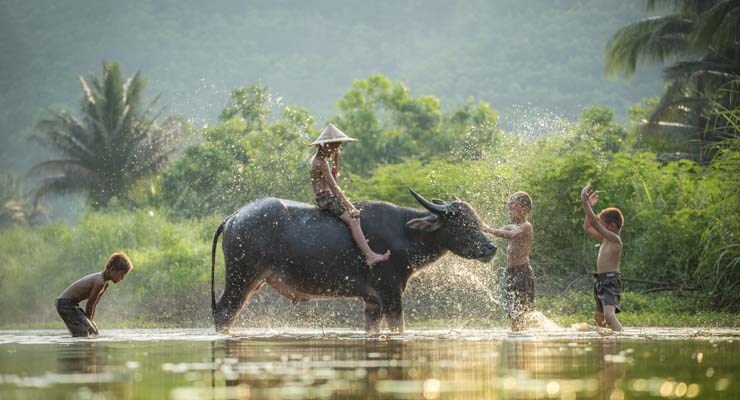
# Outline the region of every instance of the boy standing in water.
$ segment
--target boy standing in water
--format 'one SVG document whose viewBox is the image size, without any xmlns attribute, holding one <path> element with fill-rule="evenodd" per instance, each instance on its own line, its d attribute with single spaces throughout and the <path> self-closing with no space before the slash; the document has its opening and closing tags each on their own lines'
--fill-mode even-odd
<svg viewBox="0 0 740 400">
<path fill-rule="evenodd" d="M 594 287 L 594 293 L 596 304 L 595 320 L 599 327 L 608 327 L 615 331 L 622 331 L 622 326 L 615 316 L 621 311 L 620 301 L 621 293 L 623 288 L 620 270 L 620 263 L 622 248 L 622 242 L 619 234 L 623 225 L 623 216 L 619 208 L 608 208 L 601 211 L 597 217 L 592 208 L 598 202 L 598 192 L 591 190 L 590 185 L 586 185 L 581 192 L 582 205 L 586 215 L 583 230 L 592 238 L 601 242 L 598 254 L 596 280 Z"/>
<path fill-rule="evenodd" d="M 110 256 L 103 271 L 84 276 L 65 289 L 56 301 L 56 307 L 59 315 L 65 323 L 73 337 L 98 336 L 98 330 L 93 320 L 97 304 L 108 287 L 110 281 L 118 284 L 133 268 L 132 263 L 124 253 L 116 252 Z M 85 312 L 79 307 L 79 303 L 87 299 Z"/>
<path fill-rule="evenodd" d="M 520 191 L 511 195 L 507 203 L 508 210 L 512 223 L 499 229 L 491 228 L 485 224 L 483 231 L 505 239 L 509 241 L 507 248 L 507 267 L 503 285 L 505 302 L 513 331 L 520 331 L 526 328 L 525 314 L 533 309 L 534 299 L 534 274 L 529 262 L 529 255 L 533 238 L 533 226 L 528 222 L 527 217 L 532 205 L 531 197 L 525 192 Z"/>
<path fill-rule="evenodd" d="M 310 177 L 316 203 L 320 209 L 340 219 L 349 226 L 354 241 L 364 254 L 366 264 L 371 267 L 380 262 L 388 260 L 391 254 L 389 250 L 383 255 L 374 252 L 369 246 L 361 228 L 360 219 L 360 213 L 346 197 L 336 182 L 339 175 L 339 165 L 340 145 L 344 142 L 357 141 L 347 136 L 333 125 L 329 123 L 318 138 L 310 145 L 318 147 L 317 154 L 310 160 Z M 332 163 L 330 168 L 328 160 Z"/>
</svg>

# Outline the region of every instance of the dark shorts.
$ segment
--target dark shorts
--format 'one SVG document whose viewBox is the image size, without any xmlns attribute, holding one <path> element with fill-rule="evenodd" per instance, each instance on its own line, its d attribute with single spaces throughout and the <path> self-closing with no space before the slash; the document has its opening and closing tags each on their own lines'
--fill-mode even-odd
<svg viewBox="0 0 740 400">
<path fill-rule="evenodd" d="M 332 195 L 326 196 L 317 196 L 315 201 L 318 207 L 323 211 L 327 212 L 332 215 L 338 218 L 347 211 L 346 207 L 342 203 L 336 196 Z"/>
<path fill-rule="evenodd" d="M 623 285 L 620 272 L 610 272 L 609 273 L 595 274 L 596 280 L 594 287 L 594 296 L 596 304 L 596 311 L 603 314 L 604 306 L 609 305 L 615 306 L 615 313 L 621 312 L 620 299 L 621 301 L 621 293 L 623 289 Z"/>
<path fill-rule="evenodd" d="M 504 275 L 503 286 L 503 296 L 508 317 L 513 320 L 534 309 L 535 276 L 530 265 L 523 265 L 512 268 L 507 268 Z"/>
<path fill-rule="evenodd" d="M 94 325 L 86 316 L 83 310 L 79 306 L 78 304 L 68 299 L 56 299 L 56 308 L 59 315 L 66 325 L 73 337 L 85 337 L 98 335 L 98 331 Z"/>
</svg>

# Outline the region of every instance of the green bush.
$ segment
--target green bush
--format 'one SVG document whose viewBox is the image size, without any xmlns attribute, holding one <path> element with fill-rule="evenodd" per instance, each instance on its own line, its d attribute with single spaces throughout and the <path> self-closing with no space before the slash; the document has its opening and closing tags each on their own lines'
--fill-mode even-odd
<svg viewBox="0 0 740 400">
<path fill-rule="evenodd" d="M 6 256 L 0 274 L 0 307 L 4 324 L 27 322 L 53 321 L 57 319 L 53 304 L 58 295 L 71 283 L 82 276 L 102 270 L 109 255 L 115 251 L 126 251 L 134 264 L 134 270 L 120 284 L 112 286 L 101 300 L 96 317 L 106 323 L 121 320 L 148 320 L 163 324 L 207 324 L 210 318 L 210 246 L 213 230 L 218 223 L 216 218 L 199 221 L 182 221 L 175 224 L 160 213 L 139 211 L 106 213 L 90 212 L 74 225 L 59 222 L 34 229 L 20 227 L 0 232 L 0 251 Z"/>
</svg>

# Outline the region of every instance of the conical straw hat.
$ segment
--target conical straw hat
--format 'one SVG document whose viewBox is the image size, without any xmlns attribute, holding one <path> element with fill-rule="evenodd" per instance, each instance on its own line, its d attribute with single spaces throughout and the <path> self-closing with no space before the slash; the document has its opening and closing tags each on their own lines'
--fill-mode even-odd
<svg viewBox="0 0 740 400">
<path fill-rule="evenodd" d="M 343 142 L 358 141 L 356 139 L 349 137 L 333 125 L 334 124 L 329 123 L 325 128 L 320 135 L 310 146 L 316 146 L 325 144 L 330 143 L 339 142 Z"/>
</svg>

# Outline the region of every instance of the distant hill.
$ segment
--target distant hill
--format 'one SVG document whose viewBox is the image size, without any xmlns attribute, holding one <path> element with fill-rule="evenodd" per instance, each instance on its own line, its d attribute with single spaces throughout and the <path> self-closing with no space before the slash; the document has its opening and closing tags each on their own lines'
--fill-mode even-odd
<svg viewBox="0 0 740 400">
<path fill-rule="evenodd" d="M 162 94 L 162 105 L 168 105 L 167 113 L 181 113 L 199 123 L 213 120 L 223 107 L 230 89 L 262 80 L 284 103 L 308 108 L 320 123 L 336 113 L 335 103 L 355 80 L 377 72 L 407 84 L 414 94 L 438 95 L 446 105 L 462 103 L 470 96 L 487 101 L 504 114 L 522 112 L 516 105 L 572 117 L 584 106 L 596 103 L 611 106 L 622 116 L 629 105 L 645 97 L 659 95 L 663 81 L 655 70 L 630 81 L 606 81 L 603 71 L 605 42 L 621 26 L 644 16 L 643 3 L 606 0 L 466 0 L 364 1 L 330 0 L 305 1 L 169 0 L 113 1 L 109 0 L 52 2 L 37 0 L 2 0 L 0 10 L 0 169 L 27 169 L 37 151 L 22 138 L 46 107 L 76 110 L 80 93 L 79 74 L 100 74 L 102 60 L 118 61 L 127 76 L 140 69 L 149 82 L 148 95 Z"/>
</svg>

